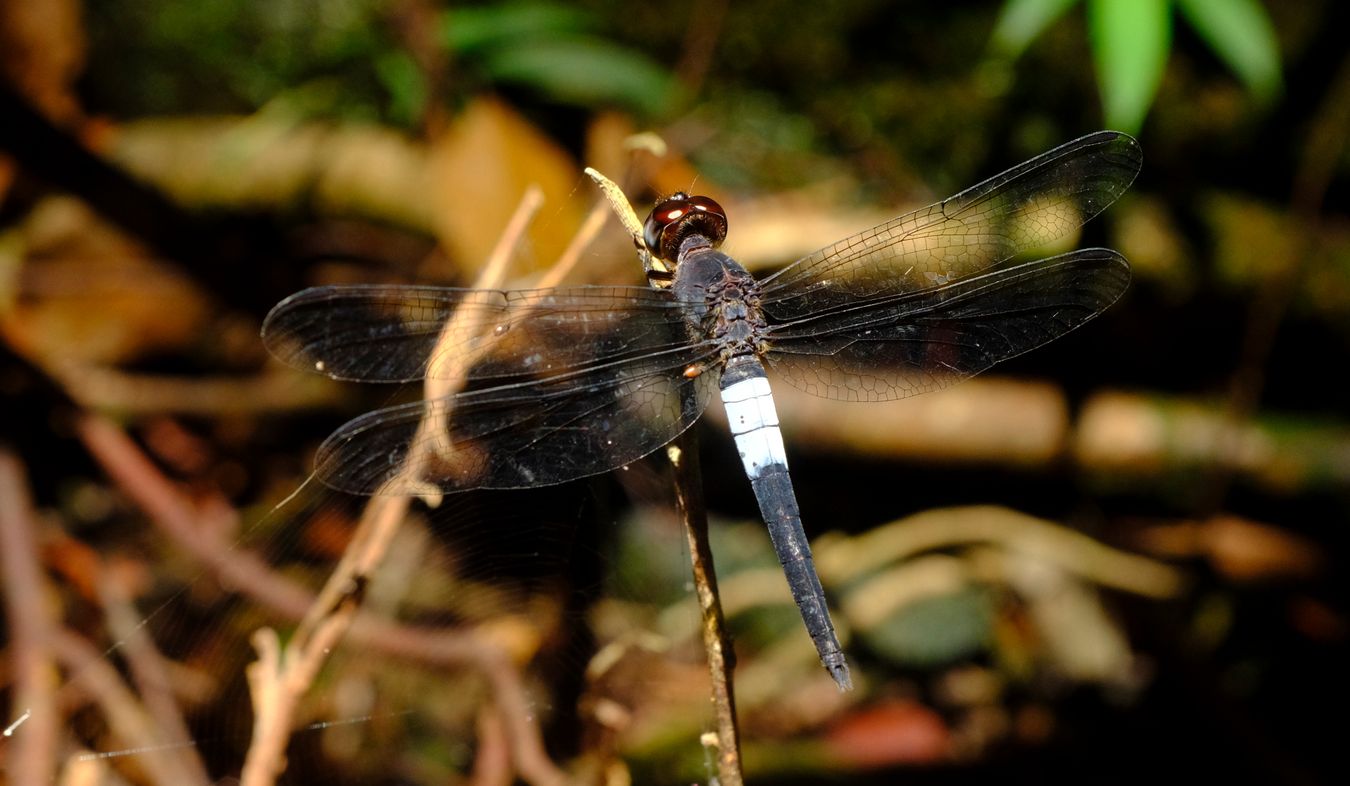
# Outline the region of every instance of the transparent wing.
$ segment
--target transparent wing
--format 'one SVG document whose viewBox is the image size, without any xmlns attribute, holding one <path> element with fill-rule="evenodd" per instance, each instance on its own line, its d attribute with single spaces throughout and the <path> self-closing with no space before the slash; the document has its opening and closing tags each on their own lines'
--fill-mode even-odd
<svg viewBox="0 0 1350 786">
<path fill-rule="evenodd" d="M 1118 132 L 1102 131 L 1071 141 L 947 199 L 835 243 L 800 260 L 761 282 L 761 301 L 767 314 L 784 322 L 863 299 L 926 290 L 998 265 L 1021 251 L 1038 248 L 1069 233 L 1115 201 L 1133 181 L 1142 164 L 1142 150 L 1132 137 Z"/>
<path fill-rule="evenodd" d="M 407 492 L 426 482 L 446 492 L 545 486 L 603 472 L 631 463 L 672 440 L 700 416 L 717 381 L 715 373 L 687 375 L 689 367 L 709 368 L 716 355 L 713 343 L 691 341 L 683 309 L 667 292 L 631 287 L 581 287 L 518 291 L 474 290 L 427 287 L 357 286 L 308 289 L 279 303 L 264 323 L 264 340 L 270 351 L 291 365 L 346 380 L 392 382 L 461 376 L 465 392 L 370 412 L 340 427 L 320 448 L 315 473 L 327 486 L 354 493 L 374 493 L 402 474 L 410 455 L 420 467 Z"/>
<path fill-rule="evenodd" d="M 682 307 L 665 292 L 642 287 L 584 286 L 552 289 L 504 291 L 415 286 L 332 286 L 307 289 L 281 301 L 268 315 L 263 326 L 263 341 L 271 353 L 290 365 L 347 381 L 404 382 L 453 376 L 458 370 L 450 358 L 471 358 L 468 379 L 507 382 L 518 376 L 563 371 L 576 363 L 603 363 L 674 347 L 685 342 Z M 442 356 L 432 357 L 439 344 Z"/>
<path fill-rule="evenodd" d="M 714 354 L 709 346 L 687 346 L 618 362 L 584 366 L 533 381 L 472 390 L 436 400 L 391 407 L 368 413 L 343 425 L 320 446 L 315 471 L 320 480 L 331 487 L 356 494 L 373 494 L 399 475 L 410 452 L 426 457 L 417 479 L 448 493 L 477 488 L 500 489 L 545 486 L 617 469 L 669 443 L 700 416 L 717 384 L 717 374 L 685 375 L 686 367 L 705 361 Z M 414 491 L 417 484 L 396 490 Z"/>
<path fill-rule="evenodd" d="M 786 381 L 811 394 L 842 400 L 878 401 L 897 399 L 941 388 L 976 374 L 997 363 L 1054 340 L 1095 317 L 1118 299 L 1130 281 L 1129 263 L 1116 251 L 1094 248 L 997 269 L 924 290 L 873 297 L 769 328 L 768 362 Z"/>
</svg>

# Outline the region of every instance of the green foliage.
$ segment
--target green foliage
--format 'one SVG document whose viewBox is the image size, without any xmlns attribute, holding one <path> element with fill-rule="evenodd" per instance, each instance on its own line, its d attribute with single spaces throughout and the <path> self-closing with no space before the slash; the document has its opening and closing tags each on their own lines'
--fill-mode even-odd
<svg viewBox="0 0 1350 786">
<path fill-rule="evenodd" d="M 1086 0 L 1089 29 L 1106 124 L 1128 132 L 1137 132 L 1153 100 L 1164 70 L 1171 45 L 1173 7 L 1236 75 L 1259 103 L 1266 104 L 1278 94 L 1281 81 L 1278 46 L 1272 24 L 1258 0 Z M 991 39 L 991 49 L 1003 58 L 1014 59 L 1079 0 L 1006 0 Z"/>
<path fill-rule="evenodd" d="M 401 50 L 393 50 L 381 54 L 374 61 L 375 73 L 381 85 L 389 96 L 388 114 L 393 122 L 406 127 L 414 124 L 421 115 L 427 99 L 427 83 L 420 68 L 409 54 Z"/>
<path fill-rule="evenodd" d="M 155 115 L 191 107 L 198 111 L 248 111 L 276 101 L 293 101 L 304 110 L 361 116 L 377 115 L 380 96 L 369 64 L 396 47 L 380 25 L 379 10 L 374 0 L 279 0 L 267 3 L 239 3 L 220 0 L 186 3 L 169 0 L 95 0 L 88 4 L 89 31 L 96 50 L 107 50 L 122 66 L 116 71 L 90 73 L 100 92 L 121 104 Z M 332 89 L 335 79 L 343 82 L 342 89 Z"/>
<path fill-rule="evenodd" d="M 241 3 L 212 0 L 188 4 L 166 0 L 93 0 L 88 10 L 94 46 L 116 53 L 124 68 L 116 75 L 93 74 L 100 93 L 149 114 L 183 110 L 238 112 L 278 105 L 295 114 L 383 121 L 407 127 L 417 123 L 429 98 L 427 79 L 400 36 L 388 5 L 375 0 L 278 0 L 266 3 Z M 638 50 L 614 44 L 594 32 L 600 26 L 590 13 L 561 3 L 535 1 L 443 11 L 435 33 L 451 55 L 453 79 L 449 87 L 464 94 L 505 83 L 528 88 L 551 101 L 588 107 L 619 106 L 646 114 L 661 113 L 673 95 L 674 79 Z M 132 50 L 124 45 L 129 39 L 143 42 Z"/>
<path fill-rule="evenodd" d="M 1171 40 L 1168 0 L 1088 0 L 1089 29 L 1102 97 L 1104 117 L 1108 126 L 1136 133 L 1141 126 L 1163 76 Z"/>
<path fill-rule="evenodd" d="M 442 14 L 440 24 L 442 40 L 449 48 L 462 54 L 471 55 L 510 45 L 522 39 L 535 40 L 553 35 L 585 33 L 591 28 L 590 19 L 585 12 L 568 6 L 544 2 L 517 2 L 498 6 L 452 9 Z"/>
<path fill-rule="evenodd" d="M 1258 0 L 1176 0 L 1177 8 L 1195 30 L 1239 78 L 1258 100 L 1265 102 L 1272 100 L 1280 91 L 1281 75 L 1275 32 Z"/>
<path fill-rule="evenodd" d="M 547 2 L 528 2 L 481 8 L 446 11 L 441 24 L 442 41 L 463 61 L 481 71 L 490 81 L 518 84 L 535 90 L 556 101 L 584 106 L 617 105 L 646 114 L 658 114 L 667 107 L 673 94 L 673 81 L 667 71 L 637 51 L 614 44 L 589 32 L 593 22 L 589 16 L 571 7 Z"/>
</svg>

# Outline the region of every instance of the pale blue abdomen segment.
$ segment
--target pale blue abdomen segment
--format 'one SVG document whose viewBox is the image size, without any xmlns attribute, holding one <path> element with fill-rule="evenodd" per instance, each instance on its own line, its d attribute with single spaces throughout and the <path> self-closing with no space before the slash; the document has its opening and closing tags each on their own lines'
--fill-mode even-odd
<svg viewBox="0 0 1350 786">
<path fill-rule="evenodd" d="M 763 376 L 752 376 L 733 383 L 721 391 L 730 427 L 746 472 L 752 480 L 763 475 L 772 467 L 787 467 L 786 453 L 777 415 L 767 378 Z"/>
</svg>

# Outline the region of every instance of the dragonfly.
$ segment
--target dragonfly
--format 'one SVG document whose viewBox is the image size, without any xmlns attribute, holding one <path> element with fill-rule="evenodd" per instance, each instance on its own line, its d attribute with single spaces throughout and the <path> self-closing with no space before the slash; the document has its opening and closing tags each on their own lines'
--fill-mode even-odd
<svg viewBox="0 0 1350 786">
<path fill-rule="evenodd" d="M 319 447 L 315 473 L 326 486 L 357 494 L 387 493 L 411 456 L 421 456 L 414 485 L 404 490 L 517 489 L 557 484 L 619 469 L 669 444 L 698 420 L 715 393 L 720 393 L 734 440 L 796 605 L 823 664 L 842 691 L 852 682 L 803 528 L 767 373 L 810 394 L 845 401 L 889 401 L 937 390 L 1055 339 L 1095 318 L 1120 297 L 1132 278 L 1127 260 L 1113 249 L 1087 248 L 1028 261 L 1025 256 L 1069 234 L 1113 203 L 1130 186 L 1143 165 L 1140 145 L 1124 132 L 1100 131 L 1068 142 L 937 203 L 852 235 L 758 279 L 719 248 L 728 229 L 726 211 L 709 197 L 677 193 L 657 204 L 643 226 L 640 252 L 647 261 L 648 286 L 582 286 L 505 290 L 396 285 L 345 285 L 308 288 L 281 301 L 265 319 L 262 339 L 271 352 L 289 365 L 348 381 L 404 383 L 457 374 L 462 385 L 453 393 L 369 412 L 341 426 Z"/>
</svg>

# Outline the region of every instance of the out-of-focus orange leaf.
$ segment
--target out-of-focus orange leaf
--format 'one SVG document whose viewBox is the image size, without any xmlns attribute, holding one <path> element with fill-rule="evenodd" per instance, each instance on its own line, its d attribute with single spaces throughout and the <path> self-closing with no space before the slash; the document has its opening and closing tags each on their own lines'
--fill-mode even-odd
<svg viewBox="0 0 1350 786">
<path fill-rule="evenodd" d="M 349 517 L 331 508 L 326 508 L 313 517 L 304 529 L 303 540 L 305 546 L 316 554 L 327 558 L 336 559 L 340 558 L 351 540 L 356 525 Z"/>
<path fill-rule="evenodd" d="M 50 120 L 67 127 L 80 120 L 82 113 L 73 89 L 74 83 L 84 68 L 87 47 L 81 17 L 81 3 L 76 0 L 0 0 L 0 75 L 41 110 Z"/>
<path fill-rule="evenodd" d="M 1203 545 L 1216 569 L 1239 581 L 1253 581 L 1294 577 L 1307 577 L 1320 572 L 1323 558 L 1313 543 L 1288 531 L 1270 525 L 1233 516 L 1219 516 L 1205 523 L 1202 529 Z"/>
<path fill-rule="evenodd" d="M 96 604 L 98 597 L 97 585 L 99 570 L 99 557 L 97 552 L 82 542 L 68 537 L 59 537 L 45 544 L 43 551 L 43 562 L 63 578 L 67 585 L 73 588 L 83 599 Z"/>
<path fill-rule="evenodd" d="M 0 201 L 3 201 L 10 188 L 14 181 L 17 171 L 17 167 L 14 161 L 10 157 L 0 154 Z"/>
<path fill-rule="evenodd" d="M 162 417 L 149 419 L 142 431 L 142 438 L 151 452 L 160 460 L 171 466 L 176 472 L 192 475 L 205 471 L 214 457 L 211 443 L 190 432 L 177 419 Z"/>
<path fill-rule="evenodd" d="M 435 146 L 431 158 L 436 231 L 449 252 L 471 271 L 486 261 L 528 185 L 539 185 L 545 196 L 544 206 L 529 228 L 520 251 L 524 263 L 515 267 L 518 272 L 543 270 L 558 258 L 582 222 L 585 201 L 576 197 L 582 184 L 578 167 L 562 149 L 502 102 L 492 99 L 481 99 L 470 105 Z"/>
<path fill-rule="evenodd" d="M 895 701 L 852 714 L 829 731 L 824 740 L 834 758 L 844 764 L 860 768 L 877 768 L 899 764 L 930 764 L 948 760 L 951 749 L 951 734 L 946 724 L 936 712 L 915 702 Z"/>
<path fill-rule="evenodd" d="M 44 541 L 42 557 L 44 564 L 56 573 L 86 601 L 97 606 L 102 604 L 99 582 L 102 574 L 106 574 L 123 589 L 129 598 L 141 597 L 154 586 L 154 579 L 145 563 L 124 555 L 114 555 L 106 559 L 95 550 L 83 542 L 61 534 Z"/>
<path fill-rule="evenodd" d="M 1245 582 L 1314 576 L 1322 569 L 1324 560 L 1314 544 L 1306 539 L 1278 527 L 1230 515 L 1221 515 L 1206 521 L 1197 522 L 1191 521 L 1148 528 L 1139 535 L 1139 546 L 1153 553 L 1178 558 L 1208 558 L 1215 569 L 1234 580 Z"/>
<path fill-rule="evenodd" d="M 690 189 L 702 180 L 704 190 L 699 193 L 717 193 L 716 187 L 708 183 L 684 156 L 672 149 L 666 149 L 663 154 L 655 154 L 649 149 L 632 158 L 635 137 L 639 132 L 628 115 L 616 112 L 599 113 L 588 130 L 586 150 L 587 164 L 613 178 L 626 189 L 646 185 L 659 195 Z M 630 159 L 635 170 L 633 178 L 628 177 Z"/>
<path fill-rule="evenodd" d="M 65 365 L 73 362 L 120 363 L 161 351 L 181 348 L 198 339 L 208 309 L 205 299 L 185 278 L 151 259 L 146 251 L 101 221 L 79 201 L 55 197 L 37 207 L 22 230 L 24 264 L 20 272 L 16 303 L 11 310 L 0 314 L 0 335 L 19 351 L 43 364 Z"/>
</svg>

